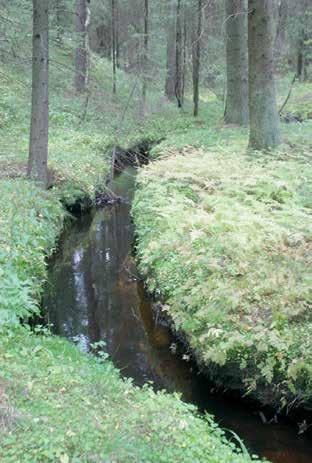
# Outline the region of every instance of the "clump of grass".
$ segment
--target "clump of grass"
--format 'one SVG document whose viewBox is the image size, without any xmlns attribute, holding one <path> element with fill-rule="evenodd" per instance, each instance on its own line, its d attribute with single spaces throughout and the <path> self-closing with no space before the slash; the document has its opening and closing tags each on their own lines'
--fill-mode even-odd
<svg viewBox="0 0 312 463">
<path fill-rule="evenodd" d="M 287 146 L 282 147 L 279 153 L 265 155 L 261 153 L 245 154 L 242 148 L 247 142 L 243 132 L 233 128 L 225 129 L 213 133 L 214 139 L 221 136 L 212 148 L 208 131 L 200 139 L 197 128 L 187 134 L 190 145 L 180 149 L 180 141 L 173 137 L 157 148 L 155 154 L 164 158 L 153 163 L 140 173 L 133 212 L 138 238 L 138 257 L 140 269 L 151 291 L 161 295 L 177 329 L 185 333 L 199 361 L 214 379 L 253 394 L 266 403 L 278 406 L 294 403 L 309 406 L 312 399 L 312 378 L 311 295 L 311 230 L 310 226 L 312 171 L 307 161 L 307 150 L 298 146 L 292 150 Z M 196 148 L 190 146 L 194 139 Z"/>
</svg>

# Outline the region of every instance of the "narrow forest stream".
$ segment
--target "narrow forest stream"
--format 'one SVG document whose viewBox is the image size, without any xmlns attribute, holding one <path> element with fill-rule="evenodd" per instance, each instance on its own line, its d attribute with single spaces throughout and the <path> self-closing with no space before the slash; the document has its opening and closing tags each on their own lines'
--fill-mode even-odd
<svg viewBox="0 0 312 463">
<path fill-rule="evenodd" d="M 312 443 L 307 435 L 298 436 L 296 429 L 286 423 L 262 424 L 258 409 L 251 409 L 241 402 L 213 393 L 209 382 L 199 374 L 191 363 L 182 359 L 181 349 L 165 324 L 154 315 L 152 303 L 146 295 L 142 284 L 137 278 L 135 264 L 132 256 L 133 228 L 130 216 L 131 201 L 134 190 L 135 169 L 127 168 L 115 178 L 111 189 L 124 200 L 120 203 L 87 213 L 76 219 L 64 233 L 58 251 L 50 261 L 48 282 L 44 303 L 47 322 L 53 324 L 53 331 L 74 341 L 84 350 L 88 352 L 90 344 L 103 340 L 106 344 L 105 350 L 124 376 L 133 378 L 135 383 L 139 385 L 149 381 L 154 383 L 154 388 L 180 392 L 185 400 L 193 403 L 214 415 L 221 427 L 231 429 L 243 439 L 251 452 L 266 457 L 276 463 L 312 463 Z"/>
</svg>

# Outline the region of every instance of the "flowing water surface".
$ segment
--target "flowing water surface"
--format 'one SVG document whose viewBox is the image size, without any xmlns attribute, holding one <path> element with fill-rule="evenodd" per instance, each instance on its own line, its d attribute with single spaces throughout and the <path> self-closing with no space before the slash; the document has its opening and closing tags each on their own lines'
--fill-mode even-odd
<svg viewBox="0 0 312 463">
<path fill-rule="evenodd" d="M 76 219 L 63 235 L 59 250 L 50 262 L 48 283 L 44 301 L 45 314 L 55 333 L 66 337 L 77 343 L 83 350 L 88 351 L 91 343 L 105 341 L 105 350 L 124 376 L 132 377 L 135 383 L 141 385 L 149 381 L 153 382 L 154 388 L 180 392 L 185 400 L 193 403 L 212 414 L 221 427 L 233 430 L 242 438 L 251 452 L 266 457 L 275 463 L 312 463 L 312 443 L 307 434 L 299 436 L 295 428 L 286 423 L 263 424 L 257 409 L 251 409 L 241 402 L 214 393 L 210 383 L 198 373 L 192 364 L 182 357 L 181 350 L 166 324 L 159 320 L 152 309 L 152 302 L 145 294 L 143 284 L 139 281 L 132 255 L 133 229 L 130 216 L 131 201 L 134 190 L 135 169 L 129 168 L 115 178 L 112 187 L 115 193 L 124 199 L 122 203 L 91 211 Z"/>
</svg>

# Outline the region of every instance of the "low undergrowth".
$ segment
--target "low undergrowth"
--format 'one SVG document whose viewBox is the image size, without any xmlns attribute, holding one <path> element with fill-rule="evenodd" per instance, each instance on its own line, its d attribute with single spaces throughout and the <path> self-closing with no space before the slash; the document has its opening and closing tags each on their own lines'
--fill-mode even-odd
<svg viewBox="0 0 312 463">
<path fill-rule="evenodd" d="M 0 215 L 1 227 L 0 262 L 0 460 L 5 463 L 26 462 L 92 462 L 96 461 L 117 462 L 182 462 L 241 463 L 251 461 L 249 456 L 236 450 L 235 444 L 228 442 L 211 417 L 199 418 L 194 407 L 185 404 L 176 396 L 163 393 L 155 394 L 149 386 L 142 389 L 136 387 L 128 380 L 122 380 L 110 361 L 104 358 L 99 359 L 83 354 L 66 340 L 55 337 L 37 328 L 33 331 L 19 325 L 19 318 L 25 319 L 38 311 L 38 302 L 46 273 L 45 256 L 51 252 L 62 228 L 66 213 L 62 205 L 64 186 L 71 185 L 70 179 L 44 193 L 32 183 L 24 179 L 8 179 L 0 181 L 1 200 Z M 93 191 L 91 182 L 88 187 Z"/>
<path fill-rule="evenodd" d="M 10 322 L 18 322 L 19 318 L 26 318 L 38 311 L 37 303 L 40 297 L 42 281 L 45 277 L 45 251 L 53 249 L 56 239 L 60 232 L 63 223 L 64 213 L 60 202 L 56 196 L 48 192 L 44 192 L 26 180 L 1 180 L 0 185 L 1 202 L 0 207 L 0 225 L 1 229 L 0 244 L 0 324 Z"/>
<path fill-rule="evenodd" d="M 103 156 L 82 151 L 80 155 L 73 158 L 65 153 L 60 161 L 52 160 L 50 166 L 54 185 L 49 191 L 43 191 L 19 173 L 16 177 L 8 175 L 0 180 L 0 224 L 1 228 L 0 249 L 0 324 L 6 322 L 17 322 L 20 318 L 25 319 L 38 311 L 37 307 L 41 292 L 42 284 L 46 275 L 46 255 L 52 252 L 63 225 L 64 218 L 66 214 L 63 205 L 69 206 L 86 198 L 91 202 L 95 197 L 96 191 L 104 186 L 105 174 L 108 168 L 108 163 Z"/>
<path fill-rule="evenodd" d="M 21 327 L 0 329 L 0 359 L 1 365 L 0 388 L 0 399 L 7 397 L 5 401 L 0 400 L 0 459 L 3 463 L 82 462 L 107 462 L 192 463 L 196 462 L 211 463 L 240 463 L 252 461 L 247 454 L 239 453 L 225 438 L 223 433 L 208 415 L 205 419 L 198 417 L 195 408 L 182 402 L 177 396 L 160 392 L 156 394 L 148 385 L 142 389 L 134 386 L 130 380 L 122 380 L 110 361 L 98 359 L 81 353 L 70 342 L 43 333 L 35 334 Z"/>
<path fill-rule="evenodd" d="M 234 445 L 225 440 L 223 433 L 208 416 L 205 420 L 198 417 L 194 407 L 184 404 L 177 396 L 153 392 L 150 387 L 136 388 L 128 381 L 122 380 L 110 361 L 93 358 L 81 353 L 67 341 L 44 333 L 33 332 L 17 323 L 37 313 L 43 283 L 46 276 L 45 257 L 53 251 L 66 215 L 64 207 L 86 198 L 92 201 L 97 190 L 103 187 L 109 167 L 107 151 L 116 141 L 123 146 L 132 146 L 142 139 L 154 141 L 174 133 L 168 143 L 161 146 L 164 151 L 172 144 L 200 146 L 207 142 L 211 146 L 218 144 L 229 145 L 237 136 L 237 129 L 224 129 L 219 125 L 222 115 L 222 103 L 208 97 L 202 120 L 195 121 L 156 95 L 149 94 L 148 120 L 140 120 L 138 98 L 133 103 L 122 124 L 120 118 L 134 83 L 130 77 L 120 71 L 118 75 L 118 98 L 110 97 L 111 82 L 108 63 L 96 57 L 95 75 L 91 76 L 88 105 L 86 95 L 78 97 L 73 90 L 73 76 L 63 69 L 69 58 L 65 51 L 57 49 L 51 56 L 51 90 L 49 151 L 50 189 L 44 193 L 25 178 L 28 147 L 30 108 L 30 67 L 19 64 L 6 66 L 1 76 L 0 117 L 0 362 L 0 460 L 6 463 L 21 461 L 26 463 L 45 462 L 168 462 L 240 463 L 251 461 L 246 452 L 238 454 Z M 168 191 L 156 176 L 155 188 L 175 195 L 179 208 L 187 197 L 192 211 L 201 203 L 200 180 L 197 187 L 178 180 L 178 196 L 175 179 Z M 174 247 L 165 242 L 163 255 L 157 243 L 152 244 L 166 265 L 167 255 L 177 256 Z M 141 236 L 147 238 L 148 220 L 156 220 L 157 227 L 165 217 L 157 214 L 142 221 Z M 172 285 L 182 281 L 179 271 L 182 260 L 172 271 L 172 281 L 165 290 L 169 295 Z M 181 239 L 188 236 L 175 229 Z M 208 125 L 217 127 L 208 133 Z M 152 190 L 151 202 L 157 197 Z M 197 283 L 195 276 L 188 284 Z M 65 82 L 61 88 L 58 81 Z"/>
<path fill-rule="evenodd" d="M 92 111 L 101 103 L 100 98 L 91 99 L 85 122 L 80 119 L 85 99 L 73 95 L 71 87 L 56 90 L 52 84 L 51 119 L 49 150 L 50 190 L 44 192 L 25 179 L 29 130 L 29 92 L 21 87 L 12 70 L 8 69 L 9 78 L 5 80 L 0 98 L 1 117 L 0 122 L 0 384 L 0 459 L 2 463 L 85 462 L 162 462 L 245 463 L 251 460 L 246 451 L 238 451 L 234 443 L 229 443 L 211 417 L 199 417 L 194 407 L 185 404 L 175 395 L 153 392 L 149 385 L 140 390 L 128 380 L 122 380 L 119 373 L 105 356 L 99 359 L 83 354 L 66 340 L 51 335 L 37 328 L 33 331 L 18 322 L 38 313 L 42 286 L 46 276 L 46 258 L 54 249 L 67 213 L 64 207 L 87 198 L 92 201 L 97 190 L 103 188 L 109 167 L 106 151 L 115 141 L 116 134 L 114 125 L 105 122 L 99 108 L 94 117 Z M 124 146 L 133 146 L 139 139 L 157 140 L 173 130 L 184 132 L 194 121 L 169 106 L 163 115 L 152 114 L 149 122 L 131 127 L 128 122 L 117 141 Z M 116 114 L 108 114 L 110 120 L 118 118 Z M 126 87 L 123 94 L 129 95 Z"/>
<path fill-rule="evenodd" d="M 275 154 L 254 153 L 246 155 L 246 131 L 230 127 L 217 128 L 210 132 L 199 128 L 188 131 L 184 138 L 172 136 L 153 151 L 157 160 L 140 172 L 133 212 L 138 240 L 137 249 L 140 270 L 146 279 L 148 289 L 164 300 L 164 310 L 168 312 L 176 328 L 184 333 L 200 364 L 217 383 L 228 388 L 239 388 L 246 393 L 251 393 L 263 402 L 278 407 L 304 406 L 309 409 L 312 405 L 311 268 L 311 200 L 312 172 L 309 164 L 311 123 L 307 122 L 296 129 L 284 127 L 287 143 Z"/>
<path fill-rule="evenodd" d="M 191 118 L 180 114 L 170 103 L 160 112 L 152 94 L 149 120 L 142 120 L 134 116 L 138 110 L 138 103 L 135 98 L 121 126 L 120 119 L 133 84 L 132 77 L 119 70 L 119 92 L 116 98 L 111 97 L 111 80 L 107 78 L 103 81 L 102 93 L 98 88 L 98 80 L 102 76 L 110 76 L 110 65 L 106 60 L 93 56 L 96 66 L 90 79 L 89 102 L 86 108 L 86 95 L 77 95 L 73 88 L 73 74 L 51 64 L 49 154 L 49 191 L 43 193 L 34 185 L 26 180 L 26 167 L 28 155 L 31 90 L 31 74 L 29 66 L 20 63 L 4 65 L 4 71 L 0 77 L 1 88 L 0 103 L 0 253 L 0 322 L 24 318 L 37 311 L 36 302 L 40 297 L 40 290 L 45 274 L 44 252 L 49 253 L 53 247 L 62 225 L 64 214 L 60 203 L 68 207 L 87 198 L 89 203 L 94 200 L 96 192 L 105 188 L 105 182 L 110 166 L 109 153 L 118 133 L 118 144 L 125 147 L 134 145 L 143 138 L 152 141 L 157 140 L 173 130 L 183 130 L 192 124 Z M 50 60 L 66 64 L 69 58 L 65 50 L 55 49 Z M 113 106 L 103 111 L 104 102 Z M 64 81 L 64 86 L 59 87 L 59 80 Z"/>
</svg>

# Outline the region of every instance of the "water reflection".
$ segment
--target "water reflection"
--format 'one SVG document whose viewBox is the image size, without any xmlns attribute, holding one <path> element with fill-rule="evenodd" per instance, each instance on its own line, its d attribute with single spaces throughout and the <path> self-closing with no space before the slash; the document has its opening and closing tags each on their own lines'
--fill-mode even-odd
<svg viewBox="0 0 312 463">
<path fill-rule="evenodd" d="M 185 400 L 195 403 L 203 410 L 215 415 L 217 420 L 223 427 L 232 429 L 244 439 L 250 450 L 266 457 L 277 463 L 312 463 L 312 445 L 307 435 L 298 438 L 294 429 L 284 424 L 263 425 L 257 412 L 247 409 L 240 403 L 211 393 L 211 385 L 193 370 L 190 364 L 183 360 L 178 349 L 176 353 L 170 347 L 174 341 L 167 327 L 155 322 L 151 305 L 140 282 L 136 278 L 136 271 L 130 251 L 133 238 L 133 229 L 129 215 L 130 203 L 133 192 L 133 171 L 127 170 L 116 179 L 114 189 L 117 194 L 126 198 L 125 203 L 87 214 L 76 220 L 64 237 L 60 249 L 49 268 L 49 283 L 44 301 L 48 322 L 53 323 L 55 333 L 68 337 L 78 344 L 86 352 L 92 343 L 102 340 L 106 341 L 106 350 L 124 375 L 134 378 L 135 382 L 140 385 L 148 381 L 153 381 L 155 388 L 181 392 Z"/>
</svg>

